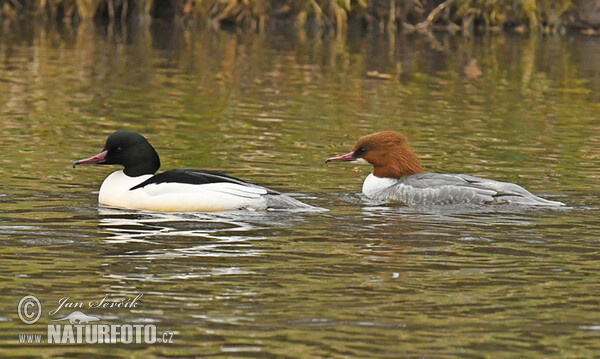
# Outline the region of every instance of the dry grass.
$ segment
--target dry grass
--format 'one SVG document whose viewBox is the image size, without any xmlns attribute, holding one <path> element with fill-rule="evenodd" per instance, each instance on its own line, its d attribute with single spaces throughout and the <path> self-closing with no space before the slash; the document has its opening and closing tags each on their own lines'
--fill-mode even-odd
<svg viewBox="0 0 600 359">
<path fill-rule="evenodd" d="M 593 10 L 600 12 L 600 0 L 577 1 L 577 7 L 572 0 L 284 0 L 278 1 L 256 0 L 0 0 L 3 20 L 10 21 L 19 17 L 34 15 L 54 20 L 85 21 L 95 18 L 105 18 L 111 20 L 123 20 L 135 16 L 175 19 L 180 19 L 188 23 L 201 24 L 211 28 L 218 28 L 224 24 L 232 24 L 248 30 L 264 31 L 269 25 L 284 23 L 302 30 L 308 27 L 324 32 L 330 31 L 343 33 L 350 23 L 369 28 L 393 31 L 400 29 L 407 31 L 428 32 L 439 30 L 469 34 L 478 31 L 493 31 L 511 29 L 522 32 L 530 31 L 555 32 L 576 26 L 592 28 L 600 25 L 600 18 L 585 22 L 580 21 L 581 17 Z"/>
</svg>

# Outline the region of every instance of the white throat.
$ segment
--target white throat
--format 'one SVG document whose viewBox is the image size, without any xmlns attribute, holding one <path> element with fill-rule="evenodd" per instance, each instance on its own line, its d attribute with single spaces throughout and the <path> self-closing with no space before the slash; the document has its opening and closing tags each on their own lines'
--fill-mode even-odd
<svg viewBox="0 0 600 359">
<path fill-rule="evenodd" d="M 397 183 L 399 180 L 392 178 L 387 178 L 377 177 L 372 173 L 368 175 L 363 184 L 362 191 L 366 196 L 370 198 L 375 198 L 383 190 Z"/>
</svg>

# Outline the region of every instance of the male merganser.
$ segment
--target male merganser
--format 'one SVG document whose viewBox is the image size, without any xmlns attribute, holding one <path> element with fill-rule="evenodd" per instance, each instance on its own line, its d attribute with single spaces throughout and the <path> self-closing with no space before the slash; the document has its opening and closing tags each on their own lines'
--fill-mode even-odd
<svg viewBox="0 0 600 359">
<path fill-rule="evenodd" d="M 547 200 L 534 195 L 516 184 L 485 179 L 462 174 L 450 174 L 424 173 L 418 156 L 406 144 L 406 137 L 396 131 L 384 131 L 361 137 L 357 142 L 352 152 L 341 156 L 329 158 L 325 162 L 344 161 L 351 161 L 368 163 L 374 166 L 374 171 L 366 178 L 361 191 L 370 199 L 398 202 L 408 205 L 442 205 L 468 203 L 479 204 L 505 203 L 546 206 L 565 206 L 560 202 Z"/>
<path fill-rule="evenodd" d="M 131 209 L 177 212 L 207 212 L 240 209 L 260 210 L 265 209 L 317 209 L 284 194 L 214 171 L 179 169 L 170 170 L 154 175 L 160 166 L 159 156 L 147 140 L 140 134 L 130 131 L 117 131 L 109 136 L 102 151 L 95 156 L 73 162 L 73 167 L 79 164 L 100 164 L 105 165 L 114 164 L 123 165 L 125 169 L 114 172 L 105 179 L 101 186 L 99 194 L 99 204 L 108 206 Z"/>
</svg>

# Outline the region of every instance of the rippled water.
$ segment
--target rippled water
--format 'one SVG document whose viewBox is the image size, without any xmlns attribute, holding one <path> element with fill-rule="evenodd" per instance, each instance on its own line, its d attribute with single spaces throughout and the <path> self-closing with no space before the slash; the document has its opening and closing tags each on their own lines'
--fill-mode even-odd
<svg viewBox="0 0 600 359">
<path fill-rule="evenodd" d="M 436 39 L 350 35 L 347 40 L 204 32 L 157 26 L 108 31 L 91 27 L 49 29 L 38 25 L 4 29 L 0 38 L 0 236 L 1 356 L 103 356 L 332 357 L 594 357 L 600 349 L 599 281 L 600 77 L 598 38 L 528 38 L 501 36 L 471 39 L 442 37 Z M 168 214 L 98 208 L 97 192 L 102 179 L 114 169 L 105 167 L 70 168 L 73 160 L 98 153 L 107 135 L 119 127 L 143 132 L 160 153 L 164 168 L 213 168 L 293 195 L 330 211 L 321 213 L 255 212 Z M 533 192 L 568 204 L 564 209 L 538 209 L 508 206 L 413 208 L 373 203 L 360 196 L 361 184 L 370 168 L 346 164 L 324 165 L 324 158 L 348 152 L 359 136 L 385 128 L 405 132 L 429 171 L 458 172 L 520 183 Z M 73 311 L 65 307 L 56 315 L 49 314 L 63 297 L 86 303 L 108 295 L 112 302 L 144 294 L 137 308 L 81 309 L 109 324 L 153 323 L 159 332 L 174 332 L 174 344 L 102 345 L 19 344 L 18 334 L 45 334 L 50 321 Z M 21 297 L 34 294 L 45 307 L 38 323 L 24 325 L 16 313 Z"/>
</svg>

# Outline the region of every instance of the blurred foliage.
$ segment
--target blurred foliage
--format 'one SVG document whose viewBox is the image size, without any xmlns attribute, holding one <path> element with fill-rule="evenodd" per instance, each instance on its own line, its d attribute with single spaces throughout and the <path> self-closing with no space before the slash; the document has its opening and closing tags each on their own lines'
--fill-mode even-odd
<svg viewBox="0 0 600 359">
<path fill-rule="evenodd" d="M 583 28 L 595 34 L 600 25 L 600 0 L 351 0 L 116 0 L 0 0 L 3 21 L 10 21 L 20 17 L 35 15 L 49 19 L 79 22 L 91 19 L 124 20 L 135 17 L 182 21 L 186 23 L 202 24 L 210 28 L 232 25 L 248 30 L 264 31 L 268 25 L 272 28 L 290 27 L 315 32 L 337 31 L 342 32 L 350 25 L 363 28 L 393 31 L 400 29 L 410 32 L 422 32 L 441 31 L 470 33 L 511 29 L 518 32 L 537 31 L 550 33 L 563 32 L 570 28 Z"/>
</svg>

